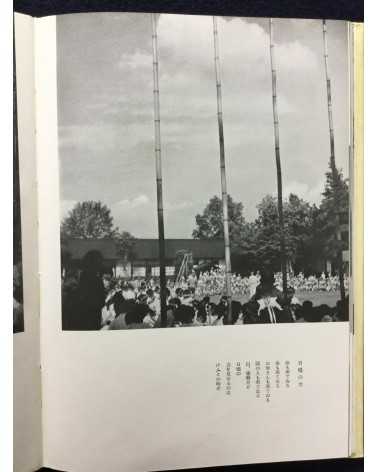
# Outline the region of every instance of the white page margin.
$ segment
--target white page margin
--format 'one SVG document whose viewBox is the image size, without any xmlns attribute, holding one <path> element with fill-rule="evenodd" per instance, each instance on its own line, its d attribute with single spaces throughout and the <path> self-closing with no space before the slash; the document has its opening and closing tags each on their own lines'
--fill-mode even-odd
<svg viewBox="0 0 378 472">
<path fill-rule="evenodd" d="M 14 372 L 13 389 L 14 413 L 13 418 L 14 472 L 33 471 L 42 465 L 42 413 L 40 361 L 39 305 L 38 246 L 38 219 L 36 175 L 35 102 L 34 61 L 34 19 L 29 16 L 15 13 L 15 31 L 17 86 L 20 194 L 22 228 L 23 289 L 24 299 L 24 332 L 13 334 L 13 358 Z"/>
<path fill-rule="evenodd" d="M 39 178 L 41 291 L 43 405 L 44 465 L 70 471 L 96 471 L 153 470 L 228 464 L 341 457 L 348 456 L 349 331 L 347 323 L 337 323 L 243 326 L 107 332 L 61 332 L 59 222 L 60 218 L 56 88 L 56 52 L 55 17 L 37 20 L 36 49 L 38 100 L 37 106 Z M 239 389 L 229 398 L 215 391 L 215 365 L 217 361 L 257 359 L 264 360 L 303 359 L 306 371 L 306 385 L 302 391 L 281 392 L 271 404 L 256 400 L 252 394 Z"/>
</svg>

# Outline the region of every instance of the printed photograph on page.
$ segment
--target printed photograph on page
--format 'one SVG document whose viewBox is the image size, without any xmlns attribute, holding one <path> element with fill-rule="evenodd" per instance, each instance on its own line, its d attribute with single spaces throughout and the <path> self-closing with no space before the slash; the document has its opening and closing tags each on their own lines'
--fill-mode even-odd
<svg viewBox="0 0 378 472">
<path fill-rule="evenodd" d="M 349 202 L 349 121 L 348 23 L 336 21 L 222 17 L 131 13 L 93 13 L 57 16 L 57 67 L 61 221 L 61 286 L 63 330 L 119 330 L 239 325 L 289 323 L 347 322 L 349 318 L 350 259 Z"/>
<path fill-rule="evenodd" d="M 24 332 L 23 286 L 22 261 L 21 219 L 20 186 L 19 158 L 18 145 L 17 99 L 16 80 L 15 52 L 14 50 L 13 75 L 13 333 Z"/>
</svg>

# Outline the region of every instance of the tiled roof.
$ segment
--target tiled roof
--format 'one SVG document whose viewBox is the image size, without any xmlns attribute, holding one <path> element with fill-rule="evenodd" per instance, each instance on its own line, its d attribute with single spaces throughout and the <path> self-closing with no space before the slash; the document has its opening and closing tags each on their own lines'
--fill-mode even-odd
<svg viewBox="0 0 378 472">
<path fill-rule="evenodd" d="M 224 259 L 224 241 L 221 239 L 208 240 L 190 239 L 165 239 L 166 259 L 175 259 L 177 252 L 184 250 L 192 253 L 194 258 L 199 259 Z M 117 252 L 117 246 L 113 239 L 68 239 L 65 244 L 65 248 L 72 258 L 76 260 L 81 259 L 89 250 L 96 250 L 100 251 L 105 259 L 112 260 L 116 260 L 120 258 Z M 157 260 L 159 255 L 158 243 L 158 239 L 134 239 L 133 246 L 134 260 Z"/>
</svg>

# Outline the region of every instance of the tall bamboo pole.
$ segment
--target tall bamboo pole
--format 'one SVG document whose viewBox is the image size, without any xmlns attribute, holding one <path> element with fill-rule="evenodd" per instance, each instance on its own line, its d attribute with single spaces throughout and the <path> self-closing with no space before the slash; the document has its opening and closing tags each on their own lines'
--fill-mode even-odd
<svg viewBox="0 0 378 472">
<path fill-rule="evenodd" d="M 223 219 L 225 254 L 225 258 L 226 272 L 225 276 L 227 303 L 227 323 L 232 324 L 232 308 L 231 304 L 232 300 L 231 285 L 231 263 L 230 248 L 229 227 L 228 204 L 228 199 L 226 175 L 225 157 L 224 138 L 223 123 L 222 98 L 219 52 L 219 46 L 217 22 L 217 18 L 213 16 L 214 55 L 217 99 L 217 108 L 218 124 L 219 138 L 220 160 L 221 185 L 222 197 Z"/>
<path fill-rule="evenodd" d="M 159 248 L 160 282 L 160 294 L 161 316 L 161 326 L 166 328 L 167 324 L 166 286 L 165 253 L 164 221 L 163 202 L 162 177 L 161 146 L 160 121 L 159 81 L 158 62 L 157 32 L 156 21 L 156 14 L 151 13 L 152 33 L 153 65 L 153 81 L 154 85 L 153 89 L 154 103 L 154 122 L 155 144 L 156 181 L 157 189 L 157 206 L 158 226 Z"/>
<path fill-rule="evenodd" d="M 279 134 L 279 122 L 277 106 L 277 80 L 274 49 L 273 24 L 273 19 L 269 19 L 270 41 L 270 54 L 271 64 L 272 86 L 272 93 L 273 115 L 274 127 L 275 149 L 277 176 L 278 211 L 279 222 L 280 242 L 281 264 L 283 288 L 284 297 L 286 298 L 287 292 L 287 271 L 286 254 L 283 209 L 282 186 L 282 179 Z"/>
<path fill-rule="evenodd" d="M 327 29 L 326 20 L 323 20 L 323 41 L 324 55 L 325 73 L 327 92 L 328 119 L 329 123 L 330 151 L 330 164 L 334 187 L 336 189 L 337 179 L 337 171 L 335 157 L 334 130 L 333 124 L 332 105 L 331 82 L 329 75 L 328 60 L 328 52 Z M 336 218 L 335 216 L 336 228 L 336 238 L 340 247 L 338 251 L 337 258 L 338 271 L 340 286 L 340 296 L 342 301 L 345 302 L 345 295 L 344 276 L 342 254 L 341 244 L 340 217 L 339 212 L 337 207 L 338 203 L 335 198 Z"/>
</svg>

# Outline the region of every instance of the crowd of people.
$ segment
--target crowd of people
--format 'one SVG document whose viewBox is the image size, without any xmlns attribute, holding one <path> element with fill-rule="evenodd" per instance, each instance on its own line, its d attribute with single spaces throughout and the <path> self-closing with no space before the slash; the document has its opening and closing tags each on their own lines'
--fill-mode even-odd
<svg viewBox="0 0 378 472">
<path fill-rule="evenodd" d="M 307 291 L 317 291 L 336 292 L 340 290 L 340 284 L 338 275 L 327 274 L 323 272 L 318 276 L 312 275 L 305 277 L 302 271 L 298 274 L 288 274 L 288 285 L 296 290 Z M 275 285 L 281 289 L 282 289 L 282 272 L 275 273 Z M 344 286 L 347 291 L 348 287 L 349 278 L 345 273 L 344 278 Z"/>
<path fill-rule="evenodd" d="M 196 296 L 200 298 L 207 296 L 215 296 L 225 291 L 225 270 L 221 267 L 215 267 L 209 271 L 201 272 L 196 280 L 195 289 Z M 260 275 L 259 273 L 255 274 L 252 273 L 249 277 L 243 277 L 238 274 L 233 273 L 231 276 L 231 290 L 233 295 L 238 296 L 252 296 L 256 288 L 259 283 Z M 181 287 L 187 285 L 187 280 L 182 280 Z M 191 283 L 189 286 L 193 286 Z"/>
<path fill-rule="evenodd" d="M 175 284 L 171 281 L 162 294 L 159 286 L 154 279 L 128 281 L 114 278 L 109 274 L 104 275 L 99 272 L 97 263 L 89 259 L 80 274 L 67 274 L 62 283 L 62 307 L 63 329 L 74 330 L 109 330 L 155 328 L 162 327 L 161 302 L 164 298 L 167 308 L 165 327 L 212 326 L 228 324 L 244 324 L 298 322 L 348 321 L 348 298 L 344 302 L 338 301 L 334 307 L 323 304 L 315 307 L 309 299 L 302 303 L 295 297 L 295 286 L 290 286 L 285 297 L 279 287 L 280 276 L 267 271 L 262 273 L 252 274 L 248 279 L 232 274 L 233 292 L 246 294 L 245 303 L 234 299 L 230 302 L 224 294 L 224 271 L 220 268 L 201 274 L 197 279 L 193 273 L 179 284 Z M 231 314 L 228 308 L 231 304 Z"/>
<path fill-rule="evenodd" d="M 193 274 L 191 274 L 180 282 L 180 288 L 187 288 L 195 287 L 195 293 L 198 298 L 209 296 L 217 295 L 224 292 L 225 288 L 225 271 L 223 267 L 218 266 L 208 271 L 202 272 L 197 277 Z M 288 273 L 288 286 L 293 288 L 297 291 L 316 291 L 337 292 L 340 288 L 339 278 L 337 275 L 327 274 L 324 272 L 318 275 L 312 275 L 305 277 L 302 271 L 298 274 Z M 256 288 L 260 282 L 261 274 L 257 272 L 251 274 L 247 277 L 243 277 L 238 274 L 231 274 L 231 287 L 232 295 L 239 297 L 252 296 L 255 292 Z M 282 273 L 277 271 L 274 275 L 274 285 L 282 291 Z M 344 276 L 344 286 L 348 291 L 348 277 Z"/>
</svg>

